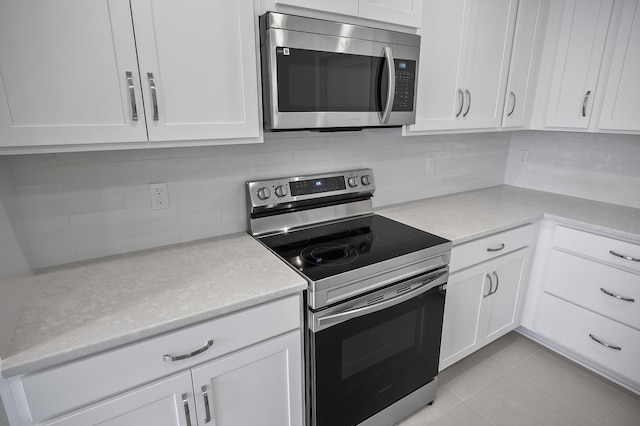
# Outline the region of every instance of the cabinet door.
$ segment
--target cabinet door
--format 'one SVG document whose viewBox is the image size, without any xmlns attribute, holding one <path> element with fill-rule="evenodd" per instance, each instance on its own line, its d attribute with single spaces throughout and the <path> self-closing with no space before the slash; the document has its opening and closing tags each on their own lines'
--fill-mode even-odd
<svg viewBox="0 0 640 426">
<path fill-rule="evenodd" d="M 256 45 L 253 2 L 236 0 L 174 2 L 169 0 L 131 0 L 140 72 L 144 88 L 145 110 L 150 141 L 182 140 L 187 139 L 221 139 L 259 136 L 258 96 L 256 58 Z"/>
<path fill-rule="evenodd" d="M 200 424 L 214 424 L 218 426 L 252 425 L 273 426 L 301 426 L 303 422 L 301 341 L 299 330 L 280 337 L 273 339 L 196 368 L 192 369 L 193 384 L 196 393 L 197 415 Z"/>
<path fill-rule="evenodd" d="M 492 294 L 485 298 L 483 307 L 484 329 L 482 339 L 484 344 L 488 343 L 505 334 L 517 326 L 520 294 L 526 260 L 529 256 L 530 249 L 526 248 L 497 259 L 491 262 L 490 268 L 486 270 L 491 278 L 493 286 Z"/>
<path fill-rule="evenodd" d="M 588 128 L 601 62 L 614 0 L 565 0 L 560 25 L 549 92 L 545 125 L 549 127 L 558 127 L 584 129 Z"/>
<path fill-rule="evenodd" d="M 421 34 L 421 42 L 418 75 L 416 110 L 416 123 L 408 127 L 409 131 L 435 130 L 457 128 L 457 119 L 463 106 L 462 71 L 464 67 L 465 46 L 463 42 L 468 28 L 468 14 L 464 12 L 469 8 L 469 0 L 452 0 L 444 2 L 440 0 L 425 0 L 423 6 Z"/>
<path fill-rule="evenodd" d="M 611 64 L 605 89 L 601 113 L 598 128 L 605 130 L 629 130 L 640 131 L 640 2 L 636 0 L 625 0 L 622 7 L 621 21 L 618 27 Z"/>
<path fill-rule="evenodd" d="M 548 0 L 519 0 L 516 22 L 505 101 L 502 126 L 506 128 L 527 126 L 529 121 L 532 106 L 535 94 L 535 86 L 544 30 L 548 8 Z"/>
<path fill-rule="evenodd" d="M 46 1 L 26 0 L 22 1 L 0 0 L 0 147 L 83 144 L 97 142 L 127 142 L 147 140 L 131 15 L 128 0 L 101 0 L 97 1 L 69 0 Z M 137 110 L 137 119 L 134 114 L 134 103 Z"/>
<path fill-rule="evenodd" d="M 321 1 L 313 0 L 275 0 L 275 5 L 282 5 L 293 6 L 341 14 L 353 16 L 358 16 L 358 0 L 325 0 Z"/>
<path fill-rule="evenodd" d="M 508 71 L 517 7 L 517 0 L 476 0 L 471 3 L 471 13 L 465 64 L 463 86 L 465 97 L 465 103 L 461 116 L 461 127 L 468 128 L 486 128 L 499 127 L 502 119 L 505 89 L 507 81 Z"/>
<path fill-rule="evenodd" d="M 190 372 L 184 372 L 102 402 L 89 407 L 62 418 L 43 423 L 43 425 L 68 426 L 87 426 L 91 425 L 112 426 L 147 425 L 162 426 L 183 426 L 195 424 L 196 419 L 195 414 Z"/>
<path fill-rule="evenodd" d="M 442 370 L 455 362 L 473 352 L 477 343 L 478 327 L 480 316 L 480 311 L 483 294 L 487 294 L 489 289 L 485 280 L 486 274 L 484 264 L 457 273 L 451 274 L 448 281 L 443 324 L 439 369 Z"/>
<path fill-rule="evenodd" d="M 422 14 L 422 0 L 359 0 L 359 16 L 365 18 L 414 27 L 420 27 Z"/>
</svg>

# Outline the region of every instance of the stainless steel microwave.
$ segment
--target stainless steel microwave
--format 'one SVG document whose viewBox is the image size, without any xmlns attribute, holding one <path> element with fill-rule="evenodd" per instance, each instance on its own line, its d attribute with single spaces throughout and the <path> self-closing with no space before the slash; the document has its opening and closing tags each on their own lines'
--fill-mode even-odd
<svg viewBox="0 0 640 426">
<path fill-rule="evenodd" d="M 415 123 L 416 83 L 420 43 L 418 35 L 270 12 L 260 17 L 263 104 L 265 131 L 323 129 L 337 130 L 397 126 Z"/>
</svg>

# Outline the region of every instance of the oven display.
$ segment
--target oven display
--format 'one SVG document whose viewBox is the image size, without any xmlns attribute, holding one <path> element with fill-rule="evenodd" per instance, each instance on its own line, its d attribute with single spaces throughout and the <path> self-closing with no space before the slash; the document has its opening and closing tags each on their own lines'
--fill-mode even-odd
<svg viewBox="0 0 640 426">
<path fill-rule="evenodd" d="M 320 193 L 342 190 L 346 190 L 346 185 L 344 176 L 338 176 L 334 177 L 322 178 L 297 181 L 289 183 L 291 196 L 296 196 Z"/>
</svg>

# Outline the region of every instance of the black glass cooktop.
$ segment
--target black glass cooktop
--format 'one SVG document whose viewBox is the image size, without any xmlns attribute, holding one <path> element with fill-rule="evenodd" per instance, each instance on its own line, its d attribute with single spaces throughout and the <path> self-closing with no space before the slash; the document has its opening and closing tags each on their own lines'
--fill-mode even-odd
<svg viewBox="0 0 640 426">
<path fill-rule="evenodd" d="M 445 239 L 378 215 L 372 215 L 355 219 L 312 227 L 283 234 L 260 238 L 262 242 L 309 279 L 316 281 L 383 261 L 449 242 Z"/>
</svg>

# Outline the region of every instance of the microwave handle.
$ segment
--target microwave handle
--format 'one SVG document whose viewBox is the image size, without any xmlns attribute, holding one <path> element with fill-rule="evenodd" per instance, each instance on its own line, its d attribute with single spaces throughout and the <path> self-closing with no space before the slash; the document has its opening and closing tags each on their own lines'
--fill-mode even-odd
<svg viewBox="0 0 640 426">
<path fill-rule="evenodd" d="M 383 50 L 383 54 L 386 60 L 387 66 L 389 71 L 388 74 L 388 83 L 387 100 L 384 111 L 380 115 L 380 124 L 388 124 L 392 108 L 394 103 L 396 78 L 395 73 L 395 64 L 393 56 L 392 48 L 387 46 Z"/>
</svg>

